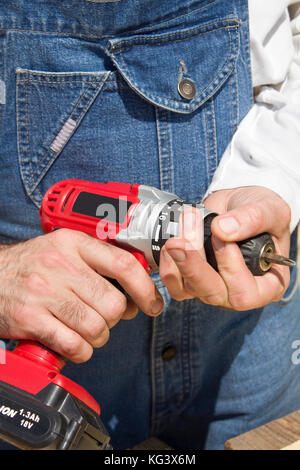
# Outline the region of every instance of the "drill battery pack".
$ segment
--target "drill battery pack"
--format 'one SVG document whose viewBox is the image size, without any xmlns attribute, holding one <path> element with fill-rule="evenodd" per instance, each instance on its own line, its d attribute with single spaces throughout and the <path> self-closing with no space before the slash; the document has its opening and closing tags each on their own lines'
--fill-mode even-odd
<svg viewBox="0 0 300 470">
<path fill-rule="evenodd" d="M 84 388 L 59 373 L 59 369 L 62 362 L 60 358 L 36 343 L 26 341 L 18 346 L 15 351 L 6 353 L 6 364 L 2 364 L 0 368 L 0 439 L 18 448 L 26 450 L 36 449 L 55 450 L 110 450 L 110 438 L 100 418 L 100 407 Z"/>
</svg>

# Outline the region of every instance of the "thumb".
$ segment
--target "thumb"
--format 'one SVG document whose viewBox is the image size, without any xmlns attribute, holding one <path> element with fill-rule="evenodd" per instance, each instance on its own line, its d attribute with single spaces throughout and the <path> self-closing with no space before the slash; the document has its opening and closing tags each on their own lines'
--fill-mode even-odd
<svg viewBox="0 0 300 470">
<path fill-rule="evenodd" d="M 240 241 L 264 232 L 268 232 L 269 234 L 279 238 L 288 230 L 289 222 L 289 211 L 283 206 L 277 205 L 273 208 L 273 204 L 268 201 L 248 204 L 243 205 L 218 216 L 213 220 L 211 228 L 212 233 L 218 238 L 224 241 Z"/>
</svg>

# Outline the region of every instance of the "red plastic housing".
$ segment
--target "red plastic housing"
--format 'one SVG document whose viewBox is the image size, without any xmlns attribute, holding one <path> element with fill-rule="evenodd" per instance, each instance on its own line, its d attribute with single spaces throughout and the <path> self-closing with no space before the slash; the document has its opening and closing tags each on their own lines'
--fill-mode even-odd
<svg viewBox="0 0 300 470">
<path fill-rule="evenodd" d="M 45 233 L 51 232 L 57 228 L 68 228 L 86 233 L 94 237 L 113 244 L 117 244 L 115 239 L 120 230 L 127 228 L 137 204 L 139 204 L 138 193 L 139 184 L 116 183 L 116 182 L 99 183 L 76 179 L 70 179 L 61 181 L 50 187 L 44 196 L 40 210 L 41 227 Z M 78 213 L 73 211 L 74 205 L 78 197 L 82 192 L 103 196 L 110 198 L 115 202 L 123 199 L 127 201 L 131 204 L 124 220 L 120 223 L 116 221 L 110 221 L 106 219 Z M 147 272 L 150 272 L 149 264 L 143 254 L 139 251 L 129 248 L 125 248 L 135 256 Z"/>
<path fill-rule="evenodd" d="M 88 392 L 84 388 L 61 374 L 59 372 L 65 363 L 60 357 L 43 346 L 33 341 L 25 340 L 20 341 L 14 352 L 6 351 L 6 362 L 0 365 L 0 381 L 13 386 L 31 394 L 35 395 L 46 387 L 50 383 L 56 384 L 77 398 L 100 416 L 100 406 Z"/>
</svg>

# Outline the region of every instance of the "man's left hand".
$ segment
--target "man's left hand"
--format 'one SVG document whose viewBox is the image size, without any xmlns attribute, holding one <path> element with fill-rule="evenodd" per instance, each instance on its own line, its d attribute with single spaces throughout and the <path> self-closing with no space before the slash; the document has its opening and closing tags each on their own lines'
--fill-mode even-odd
<svg viewBox="0 0 300 470">
<path fill-rule="evenodd" d="M 199 211 L 193 208 L 186 209 L 182 216 L 182 236 L 178 238 L 172 238 L 168 240 L 162 249 L 160 262 L 160 275 L 171 296 L 177 300 L 196 298 L 207 304 L 242 311 L 261 307 L 281 299 L 288 286 L 290 277 L 289 268 L 273 264 L 270 270 L 262 276 L 253 276 L 246 265 L 240 250 L 235 242 L 240 241 L 268 231 L 274 241 L 277 253 L 284 256 L 289 256 L 290 234 L 289 230 L 290 218 L 290 208 L 281 197 L 274 192 L 266 188 L 253 186 L 217 191 L 206 198 L 204 202 L 205 207 L 220 214 L 213 220 L 211 228 L 212 234 L 212 242 L 218 267 L 218 273 L 207 263 L 203 246 L 203 229 L 202 218 Z"/>
</svg>

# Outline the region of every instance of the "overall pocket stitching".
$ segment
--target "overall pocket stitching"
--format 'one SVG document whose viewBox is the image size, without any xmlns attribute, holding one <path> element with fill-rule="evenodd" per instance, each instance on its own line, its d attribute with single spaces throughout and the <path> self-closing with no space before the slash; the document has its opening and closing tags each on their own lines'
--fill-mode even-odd
<svg viewBox="0 0 300 470">
<path fill-rule="evenodd" d="M 241 24 L 238 18 L 229 18 L 224 20 L 221 20 L 192 28 L 188 30 L 162 34 L 158 36 L 136 37 L 114 42 L 113 41 L 109 41 L 111 53 L 116 52 L 130 48 L 134 46 L 145 46 L 154 44 L 157 45 L 163 45 L 167 42 L 179 42 L 191 39 L 192 37 L 206 34 L 220 30 L 237 29 Z M 217 28 L 213 26 L 218 25 Z"/>
<path fill-rule="evenodd" d="M 158 143 L 159 171 L 160 173 L 160 185 L 161 189 L 171 192 L 174 192 L 174 169 L 173 160 L 172 139 L 170 121 L 168 118 L 168 111 L 155 106 L 156 127 Z"/>
<path fill-rule="evenodd" d="M 239 85 L 236 66 L 234 72 L 234 79 L 233 77 L 234 86 L 232 86 L 231 100 L 232 102 L 232 136 L 236 132 L 240 118 L 239 117 L 239 102 L 238 98 L 239 94 Z"/>
<path fill-rule="evenodd" d="M 86 2 L 91 3 L 114 3 L 122 1 L 123 0 L 85 0 Z"/>
<path fill-rule="evenodd" d="M 206 145 L 206 158 L 207 166 L 206 164 L 208 183 L 210 184 L 217 166 L 218 156 L 217 144 L 216 127 L 216 121 L 215 117 L 214 102 L 212 97 L 206 103 L 204 108 L 205 118 L 205 123 Z"/>
<path fill-rule="evenodd" d="M 17 112 L 17 127 L 18 137 L 17 141 L 18 145 L 19 161 L 20 169 L 23 180 L 26 185 L 28 180 L 32 175 L 32 161 L 30 149 L 29 133 L 28 118 L 28 94 L 27 87 L 28 83 L 26 79 L 23 83 L 23 88 L 19 87 L 19 78 L 17 74 L 16 104 Z M 22 101 L 25 108 L 25 113 L 21 113 L 21 105 Z M 28 158 L 24 158 L 26 154 Z"/>
<path fill-rule="evenodd" d="M 235 64 L 233 76 L 232 81 L 235 85 L 232 85 L 231 97 L 232 117 L 232 136 L 236 131 L 240 119 L 239 116 L 239 84 L 237 70 L 236 64 Z M 238 44 L 238 50 L 240 50 L 240 37 L 238 34 L 237 38 Z"/>
<path fill-rule="evenodd" d="M 29 83 L 40 83 L 38 84 L 48 86 L 49 84 L 57 87 L 61 86 L 61 84 L 59 84 L 56 82 L 45 82 L 37 80 L 28 80 Z M 76 81 L 64 81 L 63 84 L 77 84 L 80 82 Z M 82 83 L 87 83 L 89 82 L 82 81 Z M 22 83 L 22 81 L 19 82 Z"/>
<path fill-rule="evenodd" d="M 64 37 L 74 37 L 80 39 L 100 39 L 111 38 L 113 34 L 89 34 L 85 32 L 78 32 L 74 31 L 70 32 L 58 30 L 53 31 L 49 31 L 45 29 L 45 25 L 38 25 L 42 29 L 28 29 L 21 26 L 15 26 L 13 23 L 7 26 L 7 18 L 0 18 L 0 27 L 2 31 L 9 32 L 20 32 L 37 34 L 52 35 L 58 35 Z M 219 0 L 210 0 L 206 4 L 187 13 L 185 13 L 165 21 L 160 21 L 151 24 L 151 30 L 155 31 L 162 26 L 165 26 L 169 24 L 175 23 L 182 18 L 188 17 L 214 5 Z M 126 31 L 126 34 L 139 34 L 144 31 L 148 31 L 150 27 L 145 25 L 144 27 L 136 29 Z"/>
</svg>

